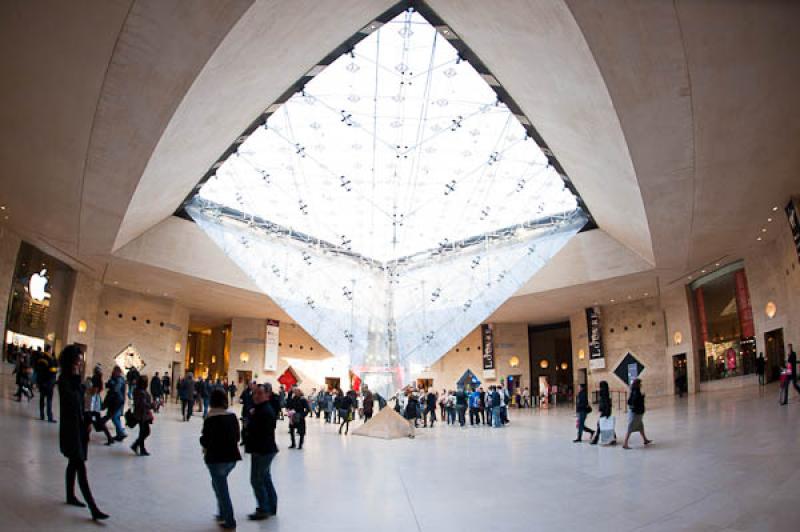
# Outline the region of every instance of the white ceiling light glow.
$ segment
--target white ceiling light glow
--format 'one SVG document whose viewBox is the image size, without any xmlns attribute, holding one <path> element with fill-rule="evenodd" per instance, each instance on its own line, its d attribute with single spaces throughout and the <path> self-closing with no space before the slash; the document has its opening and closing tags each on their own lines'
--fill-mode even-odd
<svg viewBox="0 0 800 532">
<path fill-rule="evenodd" d="M 380 25 L 323 70 L 316 67 L 305 87 L 273 110 L 264 124 L 242 139 L 186 206 L 186 211 L 264 291 L 334 354 L 349 357 L 352 366 L 431 364 L 515 292 L 587 222 L 587 216 L 548 156 L 492 86 L 498 82 L 492 75 L 478 72 L 451 43 L 452 30 L 445 35 L 410 8 Z"/>
</svg>

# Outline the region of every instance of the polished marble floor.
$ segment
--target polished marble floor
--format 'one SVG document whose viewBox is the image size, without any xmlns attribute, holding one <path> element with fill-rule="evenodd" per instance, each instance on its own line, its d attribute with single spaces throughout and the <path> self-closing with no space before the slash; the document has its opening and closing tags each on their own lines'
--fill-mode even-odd
<svg viewBox="0 0 800 532">
<path fill-rule="evenodd" d="M 246 514 L 255 508 L 248 477 L 249 458 L 237 465 L 229 480 L 240 530 L 346 531 L 574 531 L 581 530 L 636 531 L 741 531 L 800 530 L 800 401 L 794 393 L 788 406 L 778 406 L 775 386 L 650 401 L 644 424 L 655 444 L 644 449 L 635 435 L 632 450 L 573 444 L 575 420 L 569 409 L 511 411 L 512 424 L 502 429 L 439 426 L 419 432 L 417 439 L 388 441 L 337 435 L 335 427 L 311 421 L 304 451 L 289 450 L 285 424 L 278 427 L 281 450 L 272 467 L 279 496 L 279 516 L 260 523 L 247 522 Z M 103 525 L 90 523 L 87 512 L 62 505 L 64 461 L 58 450 L 57 425 L 38 421 L 37 403 L 14 403 L 9 378 L 2 375 L 0 406 L 0 530 L 84 530 L 96 527 L 118 530 L 214 531 L 215 504 L 198 442 L 202 419 L 181 423 L 179 409 L 173 404 L 158 416 L 148 446 L 152 457 L 135 457 L 126 444 L 105 448 L 97 436 L 90 446 L 89 478 L 101 508 L 113 517 Z"/>
</svg>

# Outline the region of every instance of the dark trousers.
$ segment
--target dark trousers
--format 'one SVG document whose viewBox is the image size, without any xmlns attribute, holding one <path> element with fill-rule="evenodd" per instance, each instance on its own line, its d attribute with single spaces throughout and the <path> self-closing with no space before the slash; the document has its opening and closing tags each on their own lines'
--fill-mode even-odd
<svg viewBox="0 0 800 532">
<path fill-rule="evenodd" d="M 470 413 L 470 425 L 481 424 L 480 416 L 480 412 L 479 408 L 475 407 L 472 407 L 469 409 Z"/>
<path fill-rule="evenodd" d="M 345 429 L 345 434 L 348 434 L 349 428 L 349 418 L 350 418 L 348 410 L 340 410 L 338 414 L 341 421 L 339 428 L 339 433 L 341 434 L 343 426 Z"/>
<path fill-rule="evenodd" d="M 84 417 L 87 424 L 87 431 L 90 431 L 93 427 L 96 432 L 101 432 L 105 434 L 108 442 L 112 442 L 114 440 L 106 426 L 106 422 L 99 412 L 95 412 L 84 412 Z"/>
<path fill-rule="evenodd" d="M 40 388 L 40 419 L 44 421 L 46 413 L 48 421 L 53 421 L 52 403 L 53 397 L 53 391 L 52 387 L 47 388 Z"/>
<path fill-rule="evenodd" d="M 589 432 L 594 437 L 595 431 L 585 426 L 585 422 L 588 415 L 586 412 L 578 412 L 577 435 L 577 440 L 582 440 L 582 435 L 584 431 Z"/>
<path fill-rule="evenodd" d="M 304 420 L 303 422 L 296 424 L 290 424 L 289 428 L 291 443 L 291 447 L 295 447 L 296 444 L 295 439 L 295 429 L 299 436 L 299 443 L 298 448 L 302 449 L 304 441 L 306 430 L 306 425 Z"/>
<path fill-rule="evenodd" d="M 150 422 L 139 422 L 139 434 L 132 447 L 134 450 L 138 447 L 142 452 L 147 452 L 144 445 L 145 441 L 151 432 L 150 426 Z"/>
<path fill-rule="evenodd" d="M 429 417 L 430 419 L 430 426 L 433 427 L 436 420 L 437 420 L 436 415 L 436 411 L 435 407 L 433 408 L 427 408 L 424 412 L 423 419 L 423 423 L 427 428 L 428 422 Z"/>
<path fill-rule="evenodd" d="M 187 421 L 191 418 L 193 410 L 193 400 L 182 400 L 182 416 L 183 420 Z"/>
<path fill-rule="evenodd" d="M 364 410 L 363 414 L 365 423 L 371 419 L 373 415 L 373 411 L 371 410 Z"/>
<path fill-rule="evenodd" d="M 465 417 L 466 410 L 466 406 L 456 406 L 456 407 L 458 418 L 459 425 L 463 427 L 465 425 L 466 421 L 466 415 Z"/>
<path fill-rule="evenodd" d="M 764 385 L 765 383 L 765 377 L 764 373 L 759 373 L 758 376 L 758 380 L 760 385 Z"/>
<path fill-rule="evenodd" d="M 444 405 L 440 405 L 440 416 L 444 421 L 446 418 L 446 408 Z"/>
<path fill-rule="evenodd" d="M 78 484 L 86 504 L 93 512 L 97 510 L 97 507 L 88 483 L 87 473 L 84 460 L 79 459 L 69 459 L 66 470 L 66 496 L 68 500 L 76 499 L 74 490 L 76 477 L 77 475 Z"/>
<path fill-rule="evenodd" d="M 273 459 L 277 453 L 263 454 L 251 454 L 251 485 L 257 500 L 258 508 L 267 513 L 276 514 L 278 500 L 277 493 L 271 478 L 270 466 Z"/>
</svg>

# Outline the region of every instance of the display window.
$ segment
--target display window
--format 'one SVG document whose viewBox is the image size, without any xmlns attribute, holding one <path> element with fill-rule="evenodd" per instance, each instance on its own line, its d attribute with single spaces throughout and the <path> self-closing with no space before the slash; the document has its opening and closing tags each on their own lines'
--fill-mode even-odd
<svg viewBox="0 0 800 532">
<path fill-rule="evenodd" d="M 701 381 L 709 381 L 750 374 L 755 371 L 755 335 L 750 297 L 743 262 L 739 261 L 701 278 L 692 283 L 691 287 L 696 313 L 696 324 L 700 346 L 698 354 Z"/>
</svg>

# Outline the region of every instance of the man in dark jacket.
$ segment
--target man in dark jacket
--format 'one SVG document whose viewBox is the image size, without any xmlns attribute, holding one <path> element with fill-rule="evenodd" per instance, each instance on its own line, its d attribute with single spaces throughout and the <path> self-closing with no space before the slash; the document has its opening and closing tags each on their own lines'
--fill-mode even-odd
<svg viewBox="0 0 800 532">
<path fill-rule="evenodd" d="M 182 403 L 182 411 L 183 421 L 189 421 L 193 413 L 194 401 L 195 385 L 192 372 L 188 371 L 180 383 L 179 389 L 179 393 Z"/>
<path fill-rule="evenodd" d="M 40 354 L 36 362 L 35 368 L 37 376 L 37 381 L 40 393 L 40 419 L 44 421 L 46 412 L 48 422 L 55 423 L 52 410 L 53 391 L 57 374 L 57 365 L 55 359 L 50 354 L 50 346 L 46 346 L 44 352 Z"/>
<path fill-rule="evenodd" d="M 277 494 L 271 478 L 270 467 L 272 461 L 278 452 L 275 440 L 275 432 L 277 416 L 271 401 L 272 392 L 270 384 L 265 384 L 256 387 L 253 393 L 253 400 L 254 406 L 250 414 L 245 437 L 245 452 L 251 453 L 251 483 L 258 505 L 255 512 L 247 517 L 251 520 L 264 520 L 277 513 Z"/>
<path fill-rule="evenodd" d="M 581 442 L 583 432 L 586 431 L 590 433 L 593 438 L 595 431 L 585 426 L 586 418 L 591 411 L 588 399 L 588 395 L 585 384 L 581 383 L 579 386 L 579 390 L 576 402 L 576 413 L 578 418 L 577 427 L 577 438 L 572 442 Z"/>
</svg>

